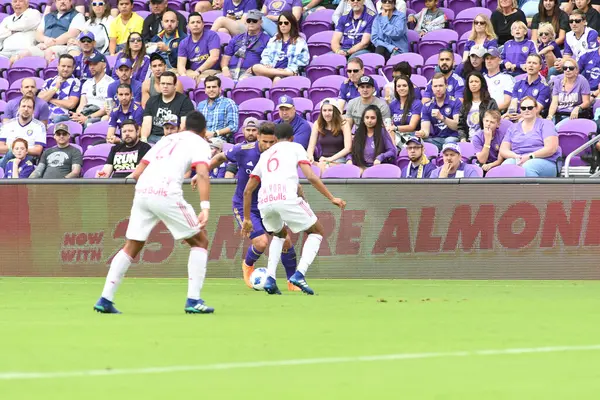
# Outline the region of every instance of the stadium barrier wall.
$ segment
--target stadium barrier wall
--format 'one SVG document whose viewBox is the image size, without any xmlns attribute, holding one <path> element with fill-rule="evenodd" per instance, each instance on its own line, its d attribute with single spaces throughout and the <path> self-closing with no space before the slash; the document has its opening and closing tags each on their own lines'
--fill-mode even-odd
<svg viewBox="0 0 600 400">
<path fill-rule="evenodd" d="M 343 212 L 334 207 L 311 187 L 305 185 L 308 201 L 324 225 L 326 233 L 319 256 L 310 271 L 312 278 L 416 278 L 449 279 L 599 279 L 598 254 L 600 243 L 600 198 L 597 184 L 592 180 L 571 179 L 541 180 L 479 180 L 400 181 L 336 181 L 327 183 L 334 194 L 348 201 L 347 209 Z M 110 261 L 123 244 L 134 192 L 133 186 L 122 180 L 65 183 L 65 181 L 27 183 L 11 180 L 0 183 L 0 198 L 2 202 L 2 227 L 0 231 L 0 276 L 105 276 Z M 231 210 L 231 199 L 234 188 L 232 183 L 218 182 L 212 185 L 210 222 L 207 229 L 210 241 L 208 277 L 239 277 L 241 260 L 248 242 L 241 238 Z M 175 241 L 161 223 L 151 233 L 147 246 L 127 275 L 138 277 L 185 277 L 188 257 L 187 245 Z M 184 197 L 198 210 L 198 195 L 186 184 Z M 301 234 L 293 237 L 299 253 L 303 238 Z M 264 256 L 259 265 L 267 264 Z"/>
</svg>

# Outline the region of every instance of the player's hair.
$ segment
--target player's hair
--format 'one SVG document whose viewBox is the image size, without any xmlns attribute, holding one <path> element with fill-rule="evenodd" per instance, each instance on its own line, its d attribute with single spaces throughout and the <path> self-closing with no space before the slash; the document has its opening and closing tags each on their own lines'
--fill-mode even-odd
<svg viewBox="0 0 600 400">
<path fill-rule="evenodd" d="M 173 79 L 173 83 L 176 85 L 178 81 L 177 77 L 175 73 L 171 71 L 164 71 L 160 77 L 161 80 L 164 77 L 172 77 Z"/>
<path fill-rule="evenodd" d="M 273 122 L 269 122 L 267 121 L 265 122 L 264 122 L 260 125 L 258 130 L 260 135 L 274 135 L 275 133 L 275 126 L 276 126 Z"/>
<path fill-rule="evenodd" d="M 500 111 L 493 109 L 489 109 L 485 111 L 482 118 L 481 119 L 481 123 L 486 116 L 493 118 L 496 122 L 500 122 L 501 120 L 501 115 Z"/>
<path fill-rule="evenodd" d="M 33 107 L 35 107 L 35 99 L 34 97 L 24 96 L 20 99 L 19 104 L 19 108 L 23 101 L 31 101 L 33 103 Z"/>
<path fill-rule="evenodd" d="M 11 146 L 11 149 L 14 150 L 15 144 L 19 142 L 23 143 L 26 149 L 28 148 L 28 144 L 27 140 L 26 140 L 22 138 L 18 138 L 14 140 Z"/>
<path fill-rule="evenodd" d="M 185 125 L 186 129 L 199 135 L 204 137 L 206 129 L 206 120 L 203 114 L 197 111 L 193 111 L 188 113 L 186 117 Z"/>
<path fill-rule="evenodd" d="M 128 84 L 122 83 L 118 85 L 117 90 L 122 88 L 124 89 L 128 89 L 132 94 L 132 90 L 130 85 Z"/>
<path fill-rule="evenodd" d="M 191 18 L 196 16 L 201 18 L 202 22 L 203 20 L 203 18 L 201 14 L 197 12 L 193 11 L 195 12 L 191 12 L 188 17 L 188 24 L 191 19 Z"/>
<path fill-rule="evenodd" d="M 64 54 L 60 56 L 59 57 L 59 62 L 64 59 L 68 59 L 72 61 L 73 63 L 73 65 L 75 65 L 75 61 L 73 56 L 69 54 Z"/>
<path fill-rule="evenodd" d="M 127 125 L 133 125 L 137 133 L 139 127 L 135 120 L 131 119 L 125 119 L 121 124 L 121 131 L 123 127 Z"/>
<path fill-rule="evenodd" d="M 215 75 L 211 75 L 211 76 L 206 77 L 205 81 L 205 85 L 209 82 L 217 82 L 217 85 L 220 89 L 221 85 L 221 81 L 220 78 Z"/>
<path fill-rule="evenodd" d="M 275 135 L 278 140 L 286 140 L 291 138 L 294 136 L 294 132 L 293 128 L 290 124 L 286 123 L 280 123 L 275 126 Z"/>
<path fill-rule="evenodd" d="M 353 163 L 362 168 L 366 168 L 366 163 L 364 158 L 364 154 L 367 135 L 367 128 L 364 119 L 367 112 L 372 111 L 376 113 L 376 124 L 374 128 L 374 133 L 373 138 L 375 150 L 375 157 L 385 152 L 385 139 L 384 135 L 389 135 L 383 128 L 383 120 L 381 111 L 376 105 L 369 105 L 364 111 L 361 117 L 360 123 L 356 131 L 351 151 Z"/>
</svg>

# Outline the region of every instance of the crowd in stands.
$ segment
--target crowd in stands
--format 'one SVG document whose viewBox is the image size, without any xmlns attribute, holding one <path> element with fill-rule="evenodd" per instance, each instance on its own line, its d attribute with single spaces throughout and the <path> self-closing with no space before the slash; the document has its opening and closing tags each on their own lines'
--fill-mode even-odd
<svg viewBox="0 0 600 400">
<path fill-rule="evenodd" d="M 498 0 L 497 5 L 487 0 L 397 0 L 223 0 L 181 2 L 173 0 L 54 0 L 42 5 L 32 0 L 12 0 L 1 5 L 0 40 L 1 93 L 0 174 L 7 178 L 128 177 L 154 142 L 185 127 L 185 114 L 197 109 L 207 118 L 207 136 L 215 154 L 226 151 L 235 143 L 255 141 L 261 120 L 291 123 L 296 141 L 306 147 L 309 158 L 323 176 L 372 176 L 375 170 L 385 171 L 382 175 L 406 178 L 441 178 L 507 176 L 557 177 L 566 154 L 559 140 L 560 128 L 570 122 L 599 120 L 595 105 L 600 91 L 599 7 L 588 0 L 560 3 L 555 0 Z M 234 177 L 224 165 L 213 172 L 214 178 Z M 470 25 L 456 38 L 460 20 Z"/>
</svg>

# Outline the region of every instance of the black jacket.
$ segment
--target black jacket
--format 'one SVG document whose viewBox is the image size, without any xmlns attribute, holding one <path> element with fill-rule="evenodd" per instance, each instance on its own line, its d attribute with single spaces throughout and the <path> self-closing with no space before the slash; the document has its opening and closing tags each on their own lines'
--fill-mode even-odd
<svg viewBox="0 0 600 400">
<path fill-rule="evenodd" d="M 463 105 L 459 117 L 458 128 L 459 138 L 460 140 L 465 139 L 468 141 L 470 140 L 469 131 L 469 127 L 467 123 L 467 118 L 469 111 Z M 498 111 L 498 105 L 494 99 L 490 99 L 489 103 L 481 103 L 479 109 L 479 116 L 480 126 L 483 126 L 483 116 L 486 110 L 493 109 Z"/>
</svg>

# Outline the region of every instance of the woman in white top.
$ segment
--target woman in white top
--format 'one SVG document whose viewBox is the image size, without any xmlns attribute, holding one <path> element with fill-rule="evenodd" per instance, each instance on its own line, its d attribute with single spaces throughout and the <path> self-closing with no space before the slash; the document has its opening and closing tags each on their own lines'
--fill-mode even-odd
<svg viewBox="0 0 600 400">
<path fill-rule="evenodd" d="M 89 18 L 85 23 L 85 30 L 93 33 L 96 41 L 96 48 L 99 52 L 104 53 L 108 52 L 109 43 L 109 39 L 108 35 L 110 24 L 114 18 L 111 14 L 111 7 L 108 0 L 91 0 L 89 4 Z M 78 44 L 78 40 L 75 37 L 74 39 L 70 39 L 69 44 Z"/>
</svg>

